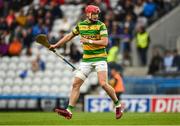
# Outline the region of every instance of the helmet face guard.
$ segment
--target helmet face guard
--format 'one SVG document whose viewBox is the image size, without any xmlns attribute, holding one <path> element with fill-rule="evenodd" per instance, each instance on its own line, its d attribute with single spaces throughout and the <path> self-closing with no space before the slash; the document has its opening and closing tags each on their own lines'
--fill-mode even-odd
<svg viewBox="0 0 180 126">
<path fill-rule="evenodd" d="M 85 13 L 88 15 L 88 19 L 94 22 L 98 20 L 98 15 L 100 12 L 100 11 L 99 7 L 93 5 L 89 5 L 85 8 Z"/>
</svg>

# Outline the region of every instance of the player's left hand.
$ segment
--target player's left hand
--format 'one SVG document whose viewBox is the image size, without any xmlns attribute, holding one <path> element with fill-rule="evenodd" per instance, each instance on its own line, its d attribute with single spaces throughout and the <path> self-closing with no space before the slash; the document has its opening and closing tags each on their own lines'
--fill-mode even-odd
<svg viewBox="0 0 180 126">
<path fill-rule="evenodd" d="M 90 40 L 83 37 L 81 37 L 80 42 L 83 43 L 88 43 L 89 41 Z"/>
</svg>

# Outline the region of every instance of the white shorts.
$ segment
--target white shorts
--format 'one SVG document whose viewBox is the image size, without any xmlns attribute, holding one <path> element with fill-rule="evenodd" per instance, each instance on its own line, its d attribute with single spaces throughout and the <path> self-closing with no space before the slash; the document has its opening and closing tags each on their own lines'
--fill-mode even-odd
<svg viewBox="0 0 180 126">
<path fill-rule="evenodd" d="M 81 62 L 79 68 L 76 73 L 75 76 L 75 77 L 82 78 L 80 79 L 85 80 L 92 71 L 96 71 L 97 72 L 102 71 L 106 71 L 107 72 L 108 70 L 107 66 L 107 62 L 105 61 L 98 61 L 96 62 Z"/>
</svg>

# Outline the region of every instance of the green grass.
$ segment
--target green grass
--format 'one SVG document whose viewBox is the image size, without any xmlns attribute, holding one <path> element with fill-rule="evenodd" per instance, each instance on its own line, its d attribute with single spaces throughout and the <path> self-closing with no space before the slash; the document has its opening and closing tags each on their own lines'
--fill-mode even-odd
<svg viewBox="0 0 180 126">
<path fill-rule="evenodd" d="M 46 112 L 0 112 L 0 125 L 169 125 L 180 125 L 180 113 L 125 113 L 121 120 L 115 120 L 114 113 L 93 113 L 75 112 L 72 119 L 71 120 L 67 120 L 62 117 L 58 116 L 56 113 Z"/>
</svg>

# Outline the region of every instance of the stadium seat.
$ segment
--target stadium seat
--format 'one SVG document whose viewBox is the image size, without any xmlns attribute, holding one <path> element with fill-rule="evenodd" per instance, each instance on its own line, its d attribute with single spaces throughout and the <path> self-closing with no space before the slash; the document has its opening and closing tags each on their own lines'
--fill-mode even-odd
<svg viewBox="0 0 180 126">
<path fill-rule="evenodd" d="M 19 61 L 19 57 L 15 56 L 11 58 L 11 62 L 16 63 Z"/>
<path fill-rule="evenodd" d="M 28 58 L 25 54 L 24 56 L 20 56 L 19 63 L 28 63 L 30 59 L 29 60 L 29 56 Z"/>
<path fill-rule="evenodd" d="M 35 76 L 39 78 L 43 78 L 44 74 L 44 72 L 42 71 L 37 71 L 35 74 Z"/>
<path fill-rule="evenodd" d="M 11 86 L 5 85 L 2 89 L 2 93 L 6 95 L 11 94 Z"/>
<path fill-rule="evenodd" d="M 3 57 L 2 58 L 2 62 L 6 63 L 6 64 L 10 63 L 10 59 L 11 61 L 10 57 L 5 56 Z"/>
<path fill-rule="evenodd" d="M 13 85 L 11 90 L 12 92 L 10 93 L 18 95 L 21 93 L 21 87 L 17 85 L 14 85 L 14 87 Z"/>
<path fill-rule="evenodd" d="M 7 104 L 7 100 L 3 99 L 1 99 L 0 104 L 0 110 L 2 108 L 6 108 Z"/>
<path fill-rule="evenodd" d="M 11 78 L 15 78 L 16 77 L 16 73 L 11 69 L 9 69 L 6 74 L 6 77 Z"/>
<path fill-rule="evenodd" d="M 27 67 L 26 62 L 22 62 L 18 64 L 18 70 L 22 70 L 22 71 L 27 69 Z"/>
<path fill-rule="evenodd" d="M 32 70 L 28 70 L 28 77 L 33 78 L 35 75 L 33 71 Z"/>
<path fill-rule="evenodd" d="M 6 106 L 10 109 L 12 109 L 16 107 L 17 101 L 14 99 L 10 99 L 8 102 L 8 106 Z"/>
<path fill-rule="evenodd" d="M 27 108 L 36 108 L 37 106 L 37 100 L 35 99 L 31 99 L 33 100 L 28 100 Z"/>
<path fill-rule="evenodd" d="M 48 55 L 47 57 L 48 61 L 53 63 L 53 61 L 54 63 L 57 57 L 52 53 L 53 54 Z"/>
<path fill-rule="evenodd" d="M 74 78 L 68 78 L 64 76 L 65 77 L 61 78 L 60 86 L 61 85 L 72 85 L 72 81 L 73 83 L 72 79 Z"/>
<path fill-rule="evenodd" d="M 26 85 L 23 85 L 21 88 L 21 93 L 24 94 L 29 94 L 30 92 L 30 88 L 31 90 L 30 86 Z"/>
<path fill-rule="evenodd" d="M 31 95 L 36 95 L 40 93 L 40 87 L 36 85 L 34 85 L 32 86 L 30 92 L 31 90 Z"/>
<path fill-rule="evenodd" d="M 14 85 L 23 85 L 23 80 L 20 78 L 18 77 L 14 79 Z"/>
<path fill-rule="evenodd" d="M 54 70 L 54 64 L 50 62 L 49 61 L 46 65 L 47 70 Z"/>
<path fill-rule="evenodd" d="M 65 93 L 67 95 L 71 89 L 72 88 L 67 85 L 64 84 L 60 85 L 59 90 L 60 95 L 61 93 Z"/>
<path fill-rule="evenodd" d="M 0 63 L 0 70 L 2 71 L 3 70 L 7 70 L 8 68 L 8 64 L 3 61 L 3 62 Z"/>
<path fill-rule="evenodd" d="M 32 81 L 33 85 L 41 85 L 42 84 L 42 80 L 40 78 L 36 77 L 35 78 L 34 77 Z"/>
<path fill-rule="evenodd" d="M 72 75 L 72 71 L 68 70 L 64 70 L 66 71 L 62 71 L 64 72 L 62 73 L 65 77 L 70 78 L 72 78 L 73 74 Z"/>
<path fill-rule="evenodd" d="M 2 94 L 2 90 L 3 86 L 0 85 L 0 94 Z"/>
<path fill-rule="evenodd" d="M 53 94 L 58 94 L 59 92 L 59 88 L 58 90 L 59 86 L 55 85 L 51 85 L 53 86 L 50 86 L 50 93 Z"/>
<path fill-rule="evenodd" d="M 4 84 L 7 85 L 13 85 L 14 83 L 13 84 L 13 79 L 11 78 L 7 78 L 4 80 Z"/>
<path fill-rule="evenodd" d="M 2 78 L 2 79 L 6 77 L 6 75 L 5 71 L 1 69 L 0 74 L 0 78 Z"/>
<path fill-rule="evenodd" d="M 53 76 L 53 71 L 49 70 L 45 70 L 44 75 L 44 77 L 47 77 L 52 78 Z"/>
<path fill-rule="evenodd" d="M 10 70 L 16 70 L 17 68 L 17 66 L 18 62 L 17 64 L 18 60 L 17 62 L 11 62 L 8 66 Z"/>
<path fill-rule="evenodd" d="M 42 94 L 46 94 L 45 95 L 49 93 L 50 89 L 49 90 L 49 86 L 45 85 L 42 85 L 40 89 L 40 93 Z"/>
<path fill-rule="evenodd" d="M 59 78 L 61 79 L 64 75 L 61 71 L 61 69 L 57 68 L 53 73 L 54 77 Z"/>
<path fill-rule="evenodd" d="M 61 84 L 61 78 L 55 77 L 52 79 L 52 83 L 53 85 L 57 85 Z"/>
<path fill-rule="evenodd" d="M 57 60 L 59 61 L 56 61 L 55 66 L 57 70 L 65 70 L 64 69 L 64 65 L 61 60 Z M 60 72 L 61 71 L 59 71 L 59 72 Z"/>
<path fill-rule="evenodd" d="M 23 80 L 23 85 L 32 85 L 32 78 L 28 77 Z"/>
<path fill-rule="evenodd" d="M 44 77 L 42 80 L 41 86 L 42 85 L 51 85 L 52 83 L 51 79 L 47 77 Z"/>
<path fill-rule="evenodd" d="M 0 76 L 0 86 L 3 85 L 4 85 L 4 81 Z"/>
<path fill-rule="evenodd" d="M 47 55 L 49 51 L 49 50 L 45 48 L 41 48 L 39 53 L 46 56 L 47 58 Z"/>
</svg>

